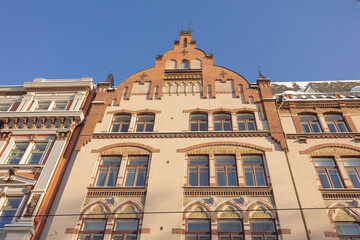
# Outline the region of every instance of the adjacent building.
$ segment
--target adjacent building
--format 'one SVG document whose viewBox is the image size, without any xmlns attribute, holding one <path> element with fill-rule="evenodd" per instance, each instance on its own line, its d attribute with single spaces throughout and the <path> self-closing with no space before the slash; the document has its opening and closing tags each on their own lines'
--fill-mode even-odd
<svg viewBox="0 0 360 240">
<path fill-rule="evenodd" d="M 50 80 L 37 78 L 30 82 L 24 82 L 22 86 L 0 86 L 0 119 L 1 123 L 0 138 L 0 190 L 1 194 L 0 203 L 0 239 L 38 239 L 47 220 L 48 215 L 73 150 L 86 114 L 89 108 L 94 92 L 93 82 L 91 78 L 59 80 Z"/>
</svg>

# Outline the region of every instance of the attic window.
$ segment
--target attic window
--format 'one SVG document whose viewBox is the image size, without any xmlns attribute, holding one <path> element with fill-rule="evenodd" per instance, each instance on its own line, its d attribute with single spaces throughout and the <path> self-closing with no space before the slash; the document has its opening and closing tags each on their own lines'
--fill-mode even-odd
<svg viewBox="0 0 360 240">
<path fill-rule="evenodd" d="M 186 39 L 185 37 L 183 46 L 184 48 L 187 47 L 187 38 Z"/>
<path fill-rule="evenodd" d="M 182 60 L 179 65 L 179 68 L 182 69 L 189 69 L 189 61 L 187 60 Z"/>
</svg>

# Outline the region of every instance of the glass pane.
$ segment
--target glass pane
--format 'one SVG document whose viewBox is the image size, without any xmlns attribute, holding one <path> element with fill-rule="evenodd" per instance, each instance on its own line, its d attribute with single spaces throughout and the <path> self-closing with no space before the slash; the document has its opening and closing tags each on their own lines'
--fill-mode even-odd
<svg viewBox="0 0 360 240">
<path fill-rule="evenodd" d="M 104 231 L 106 222 L 106 220 L 85 220 L 83 227 L 83 231 Z"/>
<path fill-rule="evenodd" d="M 246 130 L 246 126 L 244 121 L 239 121 L 238 124 L 239 131 L 245 131 Z"/>
<path fill-rule="evenodd" d="M 228 156 L 216 156 L 216 164 L 233 164 L 234 166 L 235 162 L 235 157 L 230 155 Z"/>
<path fill-rule="evenodd" d="M 314 133 L 318 133 L 322 132 L 320 127 L 318 123 L 317 122 L 315 123 L 311 123 L 311 127 L 312 127 Z"/>
<path fill-rule="evenodd" d="M 228 114 L 215 114 L 213 118 L 215 120 L 222 120 L 231 119 L 230 115 Z"/>
<path fill-rule="evenodd" d="M 259 167 L 255 168 L 255 173 L 257 182 L 257 186 L 266 186 L 265 176 L 264 173 L 263 169 L 261 167 L 257 168 Z"/>
<path fill-rule="evenodd" d="M 233 239 L 231 240 L 243 240 L 243 236 L 241 235 L 233 235 Z"/>
<path fill-rule="evenodd" d="M 44 152 L 40 152 L 38 153 L 32 153 L 30 154 L 28 164 L 39 164 L 40 161 L 42 157 L 43 153 Z"/>
<path fill-rule="evenodd" d="M 317 121 L 317 120 L 316 116 L 312 115 L 300 115 L 299 118 L 300 121 Z"/>
<path fill-rule="evenodd" d="M 258 155 L 254 155 L 250 156 L 242 156 L 243 160 L 243 163 L 246 164 L 262 164 L 262 157 Z"/>
<path fill-rule="evenodd" d="M 351 180 L 352 184 L 353 184 L 354 188 L 360 188 L 360 183 L 359 178 L 357 172 L 353 169 L 348 169 L 347 171 Z"/>
<path fill-rule="evenodd" d="M 113 124 L 112 127 L 111 132 L 119 132 L 119 130 L 120 124 Z"/>
<path fill-rule="evenodd" d="M 242 232 L 242 226 L 241 221 L 220 221 L 219 224 L 219 231 L 222 232 Z"/>
<path fill-rule="evenodd" d="M 136 240 L 136 234 L 126 234 L 126 239 L 124 240 Z"/>
<path fill-rule="evenodd" d="M 0 105 L 0 112 L 8 111 L 8 109 L 9 109 L 11 104 L 3 104 L 5 105 Z"/>
<path fill-rule="evenodd" d="M 102 160 L 101 165 L 120 165 L 121 158 L 120 156 L 118 157 L 103 157 Z"/>
<path fill-rule="evenodd" d="M 246 186 L 255 186 L 255 183 L 252 169 L 245 169 L 245 176 Z"/>
<path fill-rule="evenodd" d="M 252 221 L 251 223 L 252 231 L 255 232 L 274 232 L 275 230 L 275 229 L 274 225 L 272 221 Z"/>
<path fill-rule="evenodd" d="M 144 120 L 149 121 L 153 121 L 154 120 L 154 116 L 152 115 L 142 115 L 138 117 L 138 120 L 141 121 L 146 121 Z"/>
<path fill-rule="evenodd" d="M 321 170 L 318 170 L 319 179 L 320 179 L 322 187 L 325 188 L 331 188 L 330 182 L 327 175 L 325 171 Z"/>
<path fill-rule="evenodd" d="M 129 124 L 128 122 L 123 122 L 121 126 L 121 128 L 120 132 L 128 132 Z"/>
<path fill-rule="evenodd" d="M 135 169 L 133 168 L 128 168 L 126 177 L 125 186 L 133 186 L 134 182 L 135 174 Z"/>
<path fill-rule="evenodd" d="M 49 106 L 50 106 L 51 102 L 46 102 L 44 103 L 39 103 L 37 107 L 36 106 L 36 110 L 48 110 Z"/>
<path fill-rule="evenodd" d="M 96 186 L 104 186 L 106 178 L 107 173 L 107 169 L 100 169 L 98 173 L 98 177 L 97 179 Z"/>
<path fill-rule="evenodd" d="M 304 133 L 311 133 L 311 130 L 308 124 L 309 123 L 301 123 L 302 128 Z"/>
<path fill-rule="evenodd" d="M 107 186 L 115 186 L 118 172 L 118 168 L 110 168 L 109 174 L 108 177 Z"/>
<path fill-rule="evenodd" d="M 253 131 L 256 130 L 255 124 L 256 123 L 252 121 L 248 121 L 248 129 L 249 131 Z"/>
<path fill-rule="evenodd" d="M 124 234 L 114 234 L 112 238 L 112 240 L 124 240 Z"/>
<path fill-rule="evenodd" d="M 115 116 L 113 120 L 114 121 L 126 121 L 124 122 L 129 121 L 130 121 L 130 118 L 132 118 L 128 115 L 117 115 L 119 116 Z"/>
<path fill-rule="evenodd" d="M 146 156 L 131 156 L 129 162 L 130 165 L 147 165 L 148 159 L 148 157 Z"/>
<path fill-rule="evenodd" d="M 207 123 L 208 122 L 201 122 L 200 125 L 200 131 L 207 131 L 208 130 Z"/>
<path fill-rule="evenodd" d="M 197 240 L 197 235 L 187 235 L 187 238 L 185 239 L 190 240 Z"/>
<path fill-rule="evenodd" d="M 148 132 L 152 132 L 153 130 L 153 123 L 151 123 L 147 122 L 146 125 L 145 131 Z"/>
<path fill-rule="evenodd" d="M 346 125 L 342 122 L 337 122 L 338 127 L 341 133 L 342 132 L 348 132 Z"/>
<path fill-rule="evenodd" d="M 344 167 L 345 166 L 360 166 L 360 158 L 343 158 Z"/>
<path fill-rule="evenodd" d="M 21 197 L 15 198 L 16 197 L 11 197 L 10 199 L 10 196 L 7 200 L 7 201 L 5 205 L 6 206 L 13 207 L 17 208 L 20 204 L 22 200 L 22 198 Z"/>
<path fill-rule="evenodd" d="M 190 125 L 191 132 L 192 131 L 198 131 L 198 123 L 196 122 L 192 122 Z"/>
<path fill-rule="evenodd" d="M 192 116 L 191 114 L 190 120 L 206 120 L 207 119 L 207 115 L 205 114 L 193 114 Z"/>
<path fill-rule="evenodd" d="M 235 167 L 229 167 L 228 170 L 228 186 L 237 186 L 237 178 L 236 171 Z"/>
<path fill-rule="evenodd" d="M 256 240 L 262 240 L 265 238 L 261 235 L 253 235 L 253 239 Z"/>
<path fill-rule="evenodd" d="M 189 220 L 187 224 L 188 233 L 189 232 L 209 232 L 210 230 L 209 221 L 205 220 Z"/>
<path fill-rule="evenodd" d="M 138 123 L 136 128 L 136 132 L 143 132 L 144 130 L 144 123 Z"/>
<path fill-rule="evenodd" d="M 217 171 L 217 185 L 220 186 L 226 186 L 225 170 L 222 168 L 218 168 Z"/>
<path fill-rule="evenodd" d="M 189 185 L 192 186 L 198 186 L 197 180 L 198 180 L 197 172 L 197 168 L 190 168 L 189 171 Z"/>
<path fill-rule="evenodd" d="M 340 115 L 325 115 L 325 120 L 330 121 L 335 121 L 340 120 L 341 122 L 342 118 Z"/>
<path fill-rule="evenodd" d="M 117 220 L 116 223 L 115 231 L 131 231 L 129 232 L 135 231 L 133 232 L 137 231 L 138 225 L 138 220 Z"/>
<path fill-rule="evenodd" d="M 190 156 L 190 164 L 202 164 L 207 165 L 208 163 L 208 157 L 206 156 Z"/>
<path fill-rule="evenodd" d="M 254 119 L 254 116 L 251 114 L 238 114 L 237 117 L 237 119 Z"/>
<path fill-rule="evenodd" d="M 360 235 L 360 231 L 359 224 L 357 223 L 335 223 L 336 228 L 339 235 Z"/>
<path fill-rule="evenodd" d="M 0 228 L 3 228 L 5 224 L 7 224 L 11 223 L 16 213 L 16 209 L 14 210 L 3 210 L 1 214 L 0 221 Z"/>
<path fill-rule="evenodd" d="M 328 122 L 328 125 L 330 132 L 334 133 L 338 132 L 337 131 L 335 124 L 332 122 Z"/>
<path fill-rule="evenodd" d="M 210 240 L 210 236 L 208 235 L 200 235 L 199 238 L 201 240 Z"/>
<path fill-rule="evenodd" d="M 214 122 L 214 130 L 217 131 L 222 131 L 222 127 L 221 122 Z"/>
<path fill-rule="evenodd" d="M 200 186 L 209 186 L 209 182 L 208 169 L 207 167 L 201 167 L 200 170 Z"/>
<path fill-rule="evenodd" d="M 329 170 L 330 177 L 334 186 L 334 188 L 343 188 L 343 186 L 339 175 L 337 170 L 336 169 L 333 169 Z"/>
<path fill-rule="evenodd" d="M 144 186 L 145 184 L 146 172 L 146 168 L 138 168 L 138 170 L 136 182 L 135 186 Z"/>
<path fill-rule="evenodd" d="M 222 123 L 224 124 L 224 131 L 231 131 L 232 130 L 231 127 L 231 123 L 226 121 L 227 122 Z"/>
<path fill-rule="evenodd" d="M 332 158 L 316 158 L 312 161 L 314 161 L 314 165 L 319 167 L 334 166 L 335 166 L 334 162 Z"/>
<path fill-rule="evenodd" d="M 221 235 L 220 238 L 220 240 L 231 240 L 231 236 L 229 235 Z"/>
<path fill-rule="evenodd" d="M 67 102 L 56 102 L 54 108 L 53 106 L 53 110 L 65 110 L 66 106 L 67 106 Z"/>
</svg>

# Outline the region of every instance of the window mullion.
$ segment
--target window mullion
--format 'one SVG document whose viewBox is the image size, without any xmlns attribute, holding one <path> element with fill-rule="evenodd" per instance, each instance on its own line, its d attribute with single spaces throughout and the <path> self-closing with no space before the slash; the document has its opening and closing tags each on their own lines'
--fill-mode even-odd
<svg viewBox="0 0 360 240">
<path fill-rule="evenodd" d="M 25 164 L 26 161 L 29 157 L 32 150 L 35 145 L 35 142 L 30 142 L 25 152 L 24 151 L 24 155 L 23 155 L 21 160 L 20 160 L 19 164 Z"/>
</svg>

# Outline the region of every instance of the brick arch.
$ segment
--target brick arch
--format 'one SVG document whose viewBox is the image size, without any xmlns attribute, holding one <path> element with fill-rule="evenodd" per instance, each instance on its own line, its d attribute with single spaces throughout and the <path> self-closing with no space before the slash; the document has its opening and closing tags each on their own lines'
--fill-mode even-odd
<svg viewBox="0 0 360 240">
<path fill-rule="evenodd" d="M 177 152 L 186 152 L 200 148 L 212 146 L 229 146 L 242 147 L 246 147 L 251 148 L 264 152 L 269 151 L 267 152 L 271 152 L 273 150 L 270 148 L 266 148 L 259 146 L 251 144 L 238 142 L 209 142 L 211 143 L 207 143 L 199 144 L 191 146 L 181 149 L 177 149 Z"/>
<path fill-rule="evenodd" d="M 319 113 L 315 110 L 307 109 L 297 109 L 296 112 L 298 115 L 305 115 L 307 114 L 312 115 L 316 115 Z"/>
<path fill-rule="evenodd" d="M 80 220 L 87 217 L 84 214 L 93 207 L 97 205 L 99 205 L 103 206 L 106 210 L 107 213 L 110 213 L 111 211 L 110 207 L 104 202 L 100 200 L 97 201 L 92 203 L 88 205 L 82 210 L 80 214 L 80 218 L 79 218 Z"/>
<path fill-rule="evenodd" d="M 157 153 L 161 151 L 159 149 L 155 149 L 149 146 L 143 144 L 135 143 L 117 143 L 115 144 L 109 145 L 101 148 L 92 150 L 92 153 L 100 153 L 107 150 L 114 148 L 121 147 L 135 147 L 139 148 L 144 149 L 152 153 Z"/>
<path fill-rule="evenodd" d="M 328 216 L 331 222 L 333 223 L 335 222 L 334 219 L 336 215 L 336 210 L 341 209 L 345 211 L 345 212 L 349 211 L 351 213 L 349 214 L 352 218 L 353 216 L 359 223 L 360 219 L 360 214 L 353 208 L 346 203 L 335 203 L 331 205 L 330 204 L 328 212 Z"/>
<path fill-rule="evenodd" d="M 204 203 L 200 201 L 195 201 L 197 202 L 194 202 L 188 205 L 183 212 L 183 219 L 186 219 L 186 214 L 195 206 L 199 206 L 203 207 L 207 211 L 209 216 L 211 217 L 209 218 L 213 218 L 212 210 L 211 210 L 209 206 L 208 206 Z"/>
<path fill-rule="evenodd" d="M 333 114 L 342 115 L 345 113 L 341 110 L 337 109 L 329 109 L 322 111 L 322 114 L 326 115 L 327 114 Z"/>
<path fill-rule="evenodd" d="M 140 204 L 132 200 L 127 200 L 129 201 L 124 202 L 117 206 L 113 212 L 116 213 L 124 206 L 127 205 L 131 205 L 135 207 L 140 215 L 144 212 L 143 211 L 142 208 Z"/>
<path fill-rule="evenodd" d="M 325 144 L 321 144 L 314 146 L 302 151 L 299 151 L 300 154 L 308 154 L 315 150 L 316 150 L 328 147 L 346 148 L 349 149 L 356 151 L 358 151 L 360 155 L 360 148 L 358 147 L 353 146 L 345 144 L 337 143 L 327 143 Z"/>
</svg>

